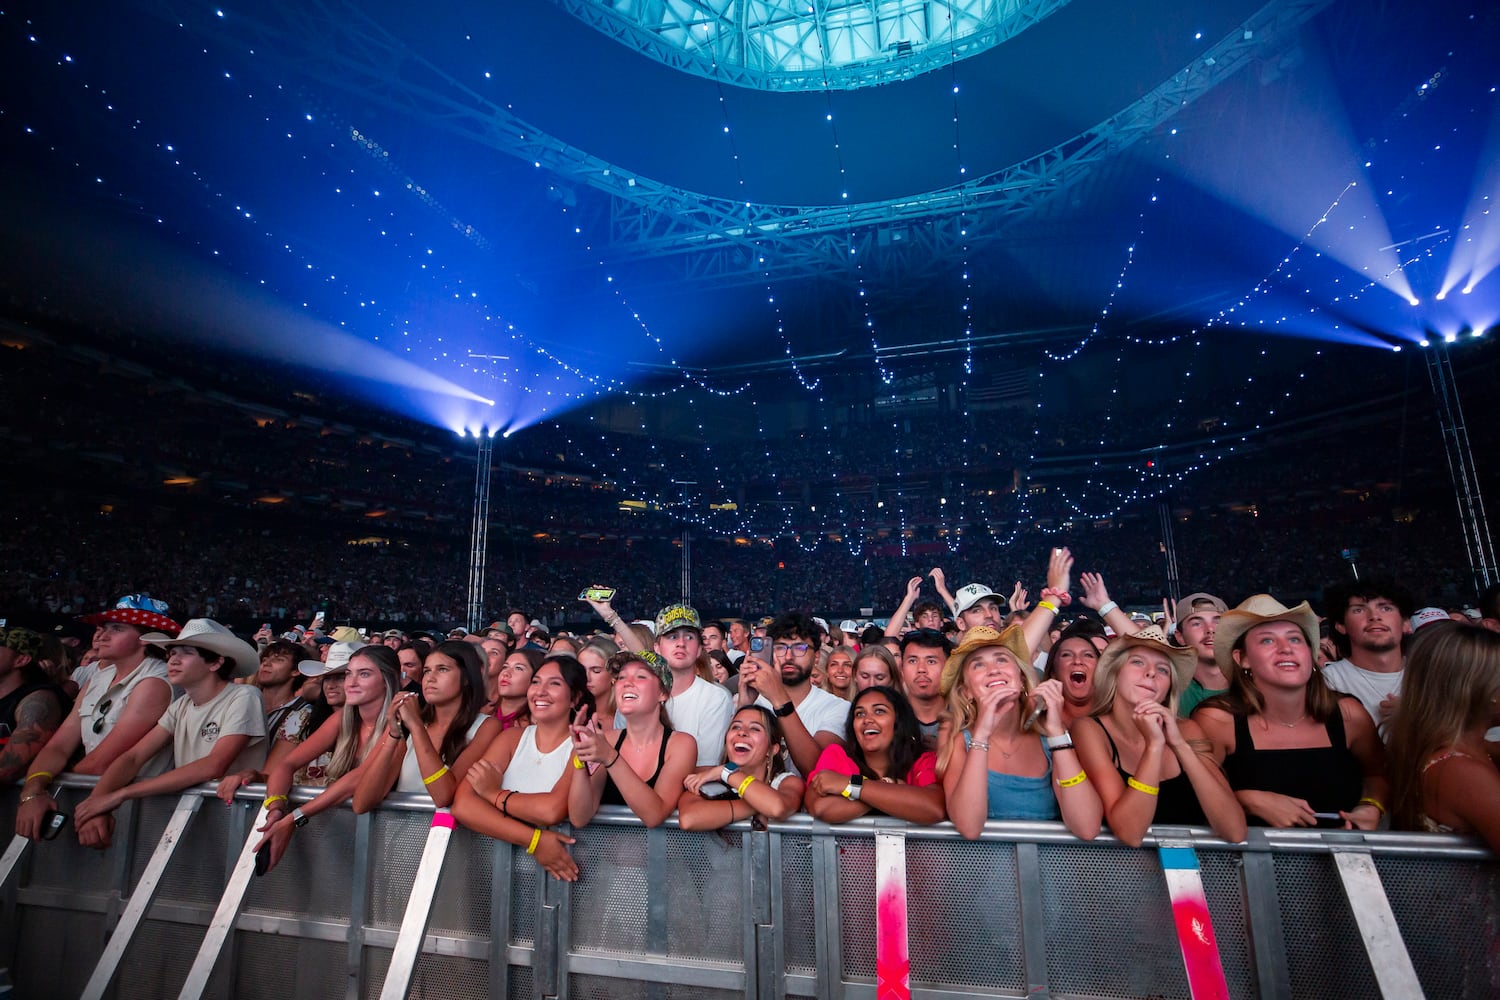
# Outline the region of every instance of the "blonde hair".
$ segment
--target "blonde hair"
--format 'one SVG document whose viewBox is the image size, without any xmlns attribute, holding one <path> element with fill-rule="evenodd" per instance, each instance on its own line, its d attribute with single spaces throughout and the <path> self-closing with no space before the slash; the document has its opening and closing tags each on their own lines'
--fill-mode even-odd
<svg viewBox="0 0 1500 1000">
<path fill-rule="evenodd" d="M 326 773 L 330 784 L 351 771 L 362 762 L 385 731 L 391 701 L 399 686 L 399 660 L 394 651 L 382 645 L 363 646 L 350 657 L 351 669 L 353 659 L 362 657 L 371 661 L 378 667 L 385 683 L 385 691 L 379 716 L 368 741 L 362 748 L 357 740 L 361 722 L 359 708 L 346 702 L 341 711 L 340 731 Z"/>
<path fill-rule="evenodd" d="M 963 741 L 965 732 L 974 724 L 978 715 L 978 702 L 967 690 L 964 672 L 973 655 L 988 647 L 1002 650 L 1016 666 L 1022 689 L 1020 700 L 1022 705 L 1029 705 L 1030 697 L 1036 686 L 1034 671 L 1029 664 L 1022 663 L 1009 648 L 1002 646 L 987 646 L 971 651 L 958 666 L 958 678 L 948 693 L 942 724 L 946 737 L 939 746 L 936 771 L 941 780 L 958 743 Z M 1015 730 L 1017 734 L 1022 733 L 1027 711 L 1023 710 L 1016 713 Z"/>
<path fill-rule="evenodd" d="M 1500 696 L 1500 634 L 1476 625 L 1456 622 L 1425 627 L 1412 642 L 1402 681 L 1398 708 L 1391 726 L 1387 758 L 1391 781 L 1391 814 L 1393 829 L 1420 830 L 1425 813 L 1423 772 L 1433 756 L 1461 742 L 1465 735 L 1488 725 L 1496 698 Z"/>
<path fill-rule="evenodd" d="M 1128 658 L 1130 648 L 1145 648 L 1166 659 L 1170 678 L 1170 687 L 1164 706 L 1176 715 L 1184 685 L 1179 682 L 1180 675 L 1169 657 L 1153 644 L 1146 642 L 1130 642 L 1131 636 L 1120 636 L 1112 640 L 1110 644 L 1122 643 L 1123 647 L 1118 657 L 1113 657 L 1109 669 L 1101 669 L 1105 653 L 1100 654 L 1100 665 L 1096 667 L 1093 677 L 1093 698 L 1090 708 L 1091 716 L 1102 716 L 1110 711 L 1117 693 L 1118 673 Z"/>
<path fill-rule="evenodd" d="M 852 701 L 855 693 L 855 666 L 860 656 L 850 647 L 843 645 L 824 647 L 822 663 L 823 677 L 822 689 L 846 701 Z M 845 693 L 841 694 L 833 690 L 828 676 L 827 665 L 835 653 L 842 653 L 850 657 L 850 681 Z"/>
<path fill-rule="evenodd" d="M 903 679 L 895 656 L 884 644 L 872 644 L 862 647 L 854 659 L 853 666 L 853 676 L 851 680 L 851 687 L 857 686 L 858 666 L 863 659 L 874 657 L 879 660 L 886 668 L 889 680 L 888 685 L 904 694 Z"/>
</svg>

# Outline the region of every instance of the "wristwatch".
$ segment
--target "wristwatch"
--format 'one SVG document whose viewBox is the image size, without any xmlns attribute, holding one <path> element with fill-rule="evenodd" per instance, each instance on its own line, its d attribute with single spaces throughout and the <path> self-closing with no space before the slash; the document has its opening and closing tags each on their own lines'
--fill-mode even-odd
<svg viewBox="0 0 1500 1000">
<path fill-rule="evenodd" d="M 844 788 L 840 794 L 847 799 L 851 801 L 859 801 L 862 790 L 864 778 L 862 774 L 856 773 L 850 777 L 848 785 Z"/>
<path fill-rule="evenodd" d="M 778 717 L 784 718 L 794 714 L 797 706 L 789 699 L 788 701 L 774 710 L 774 714 Z"/>
<path fill-rule="evenodd" d="M 309 817 L 304 814 L 300 807 L 294 809 L 290 814 L 294 821 L 294 827 L 299 828 L 306 826 L 309 821 Z"/>
<path fill-rule="evenodd" d="M 733 773 L 738 769 L 738 764 L 731 762 L 726 762 L 721 769 L 721 780 L 728 785 L 733 785 L 732 779 Z"/>
<path fill-rule="evenodd" d="M 1072 740 L 1069 732 L 1065 731 L 1055 736 L 1045 736 L 1044 741 L 1048 749 L 1058 749 L 1058 748 L 1072 745 Z"/>
</svg>

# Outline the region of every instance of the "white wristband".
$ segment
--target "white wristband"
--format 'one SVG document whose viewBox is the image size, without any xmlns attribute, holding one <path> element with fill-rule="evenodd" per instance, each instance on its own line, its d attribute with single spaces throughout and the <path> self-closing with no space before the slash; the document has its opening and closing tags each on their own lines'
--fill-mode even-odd
<svg viewBox="0 0 1500 1000">
<path fill-rule="evenodd" d="M 1045 736 L 1044 741 L 1048 749 L 1054 749 L 1058 747 L 1071 744 L 1072 740 L 1069 732 L 1066 731 L 1055 736 Z"/>
<path fill-rule="evenodd" d="M 1114 610 L 1118 609 L 1118 605 L 1116 601 L 1110 600 L 1100 607 L 1097 613 L 1102 618 Z"/>
</svg>

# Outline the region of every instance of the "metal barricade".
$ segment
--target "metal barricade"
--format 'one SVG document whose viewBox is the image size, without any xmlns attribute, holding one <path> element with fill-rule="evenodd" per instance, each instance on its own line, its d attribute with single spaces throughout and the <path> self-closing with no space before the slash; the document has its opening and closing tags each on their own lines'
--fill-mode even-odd
<svg viewBox="0 0 1500 1000">
<path fill-rule="evenodd" d="M 624 810 L 608 809 L 576 836 L 581 879 L 571 885 L 547 879 L 525 851 L 453 828 L 435 887 L 428 880 L 415 894 L 431 911 L 407 913 L 434 813 L 426 796 L 396 796 L 371 815 L 331 810 L 300 830 L 277 870 L 249 881 L 220 948 L 211 948 L 188 995 L 241 998 L 414 996 L 452 998 L 819 998 L 871 1000 L 876 996 L 875 848 L 904 851 L 911 995 L 929 1000 L 969 997 L 1189 997 L 1158 853 L 1101 839 L 1080 843 L 1057 824 L 991 824 L 976 842 L 963 839 L 947 825 L 920 828 L 877 818 L 832 828 L 803 817 L 757 832 L 743 826 L 715 834 L 644 828 Z M 1500 996 L 1500 864 L 1467 838 L 1311 831 L 1254 831 L 1247 845 L 1224 844 L 1199 831 L 1172 830 L 1172 840 L 1195 848 L 1229 993 L 1235 997 L 1377 996 L 1402 984 L 1391 947 L 1402 949 L 1425 997 Z M 79 997 L 126 911 L 181 799 L 164 797 L 121 808 L 113 846 L 103 852 L 81 848 L 72 831 L 24 850 L 0 893 L 0 964 L 10 968 L 18 996 Z M 260 794 L 249 790 L 226 808 L 207 786 L 185 793 L 206 799 L 194 811 L 104 995 L 115 998 L 175 996 L 182 991 L 258 813 Z M 58 796 L 67 812 L 86 791 L 87 779 L 66 778 Z M 0 831 L 11 830 L 17 795 L 0 792 Z M 422 940 L 400 942 L 404 961 L 391 964 L 403 924 Z"/>
</svg>

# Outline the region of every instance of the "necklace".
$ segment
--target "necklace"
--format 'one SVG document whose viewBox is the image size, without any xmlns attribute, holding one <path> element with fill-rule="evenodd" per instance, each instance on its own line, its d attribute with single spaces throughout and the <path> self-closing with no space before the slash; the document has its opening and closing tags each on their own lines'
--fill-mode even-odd
<svg viewBox="0 0 1500 1000">
<path fill-rule="evenodd" d="M 1272 722 L 1278 726 L 1290 729 L 1294 728 L 1307 718 L 1306 712 L 1297 717 L 1293 722 L 1283 722 L 1279 720 L 1273 720 L 1263 714 L 1261 717 L 1269 732 Z"/>
</svg>

